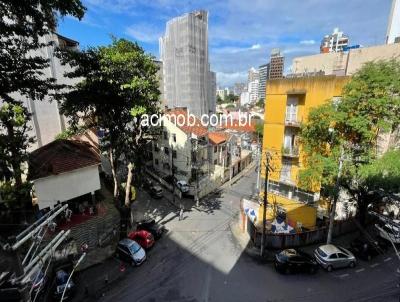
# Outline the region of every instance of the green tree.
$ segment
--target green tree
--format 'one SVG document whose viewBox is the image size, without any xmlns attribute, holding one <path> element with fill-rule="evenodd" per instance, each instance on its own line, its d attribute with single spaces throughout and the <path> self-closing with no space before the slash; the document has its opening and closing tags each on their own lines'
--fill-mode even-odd
<svg viewBox="0 0 400 302">
<path fill-rule="evenodd" d="M 143 114 L 151 115 L 158 112 L 159 100 L 158 80 L 157 76 L 158 66 L 153 62 L 153 57 L 145 53 L 141 47 L 136 43 L 121 39 L 113 39 L 111 45 L 92 48 L 82 52 L 66 52 L 62 54 L 64 59 L 74 67 L 74 71 L 67 74 L 68 77 L 79 78 L 83 79 L 63 95 L 63 99 L 61 107 L 63 113 L 71 119 L 71 126 L 73 130 L 81 126 L 83 120 L 86 128 L 98 127 L 104 130 L 105 135 L 100 146 L 103 152 L 107 153 L 111 165 L 114 182 L 114 197 L 118 196 L 120 192 L 124 195 L 124 191 L 120 186 L 120 181 L 117 176 L 121 158 L 128 162 L 128 184 L 125 189 L 129 192 L 129 182 L 132 178 L 133 167 L 140 171 L 143 164 L 142 158 L 145 146 L 149 139 L 152 129 L 141 122 Z M 126 203 L 129 203 L 129 194 L 126 194 Z"/>
<path fill-rule="evenodd" d="M 313 189 L 317 184 L 321 184 L 321 193 L 328 197 L 333 197 L 333 190 L 338 170 L 338 163 L 342 148 L 344 152 L 343 175 L 340 180 L 341 189 L 347 191 L 357 203 L 360 217 L 363 222 L 368 205 L 379 198 L 376 193 L 377 188 L 370 180 L 380 176 L 376 169 L 384 159 L 379 159 L 377 153 L 378 137 L 381 133 L 394 131 L 399 125 L 400 119 L 400 62 L 395 60 L 367 63 L 355 74 L 343 90 L 343 95 L 341 100 L 334 102 L 329 101 L 325 104 L 310 111 L 307 124 L 302 128 L 301 139 L 306 155 L 304 160 L 306 168 L 301 171 L 299 176 L 300 184 L 304 189 Z M 391 166 L 387 166 L 387 175 L 393 175 Z M 387 185 L 394 183 L 387 181 Z"/>
<path fill-rule="evenodd" d="M 56 29 L 57 17 L 70 15 L 79 19 L 83 17 L 85 9 L 79 0 L 51 1 L 24 1 L 0 0 L 0 31 L 1 35 L 0 44 L 0 144 L 0 165 L 4 177 L 10 178 L 14 181 L 17 199 L 22 186 L 22 164 L 26 159 L 27 147 L 33 141 L 28 136 L 28 123 L 30 116 L 24 105 L 23 99 L 27 98 L 31 100 L 42 100 L 50 93 L 61 87 L 55 84 L 55 79 L 45 77 L 44 69 L 49 68 L 49 61 L 41 54 L 40 49 L 49 45 L 43 37 Z"/>
</svg>

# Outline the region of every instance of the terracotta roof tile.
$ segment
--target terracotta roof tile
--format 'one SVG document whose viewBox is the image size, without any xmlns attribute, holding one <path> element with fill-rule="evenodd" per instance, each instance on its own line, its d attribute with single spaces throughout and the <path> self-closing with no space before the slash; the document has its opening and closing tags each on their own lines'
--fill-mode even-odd
<svg viewBox="0 0 400 302">
<path fill-rule="evenodd" d="M 206 136 L 208 131 L 207 128 L 202 125 L 200 119 L 196 117 L 195 116 L 195 121 L 193 126 L 191 125 L 192 121 L 188 117 L 188 113 L 186 108 L 176 108 L 172 109 L 165 110 L 165 114 L 175 118 L 176 120 L 176 126 L 186 133 L 186 134 L 190 134 L 192 133 L 200 137 Z M 182 126 L 178 125 L 178 121 L 179 122 L 184 124 Z M 183 119 L 179 116 L 183 116 L 185 120 L 180 120 Z M 174 120 L 170 118 L 171 121 L 174 122 Z"/>
<path fill-rule="evenodd" d="M 210 142 L 217 145 L 226 141 L 229 137 L 230 136 L 226 133 L 222 132 L 211 132 L 208 134 L 209 140 Z"/>
<path fill-rule="evenodd" d="M 97 165 L 101 163 L 99 154 L 95 150 L 89 143 L 81 141 L 69 140 L 56 140 L 32 152 L 29 156 L 29 167 L 28 178 L 32 180 L 71 171 L 88 166 Z"/>
</svg>

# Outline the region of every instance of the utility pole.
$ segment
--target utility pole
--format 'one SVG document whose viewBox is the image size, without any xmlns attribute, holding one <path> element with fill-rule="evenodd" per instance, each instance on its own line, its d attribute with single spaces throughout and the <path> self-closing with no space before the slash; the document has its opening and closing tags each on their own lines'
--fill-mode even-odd
<svg viewBox="0 0 400 302">
<path fill-rule="evenodd" d="M 328 231 L 327 240 L 327 244 L 330 244 L 332 240 L 334 220 L 335 216 L 336 208 L 337 201 L 339 196 L 339 192 L 340 178 L 341 178 L 344 159 L 344 149 L 345 148 L 341 147 L 341 152 L 339 160 L 339 165 L 337 178 L 334 189 L 334 197 L 330 212 L 329 226 Z"/>
<path fill-rule="evenodd" d="M 266 157 L 265 174 L 264 188 L 263 205 L 262 229 L 261 246 L 260 252 L 260 256 L 264 255 L 265 244 L 266 232 L 266 212 L 268 201 L 268 196 L 267 198 L 268 190 L 268 179 L 270 167 L 270 155 L 267 151 L 266 153 Z"/>
<path fill-rule="evenodd" d="M 259 138 L 259 133 L 257 136 L 257 181 L 256 186 L 257 190 L 259 190 L 260 182 L 260 174 L 261 154 L 261 149 L 259 143 L 260 145 Z"/>
<path fill-rule="evenodd" d="M 173 204 L 175 204 L 175 178 L 174 161 L 174 149 L 172 144 L 171 147 L 171 152 L 172 162 L 171 160 L 172 166 L 172 185 L 173 191 L 172 189 L 173 197 Z"/>
<path fill-rule="evenodd" d="M 195 170 L 196 176 L 196 194 L 195 199 L 196 197 L 196 207 L 199 207 L 199 174 L 198 176 L 199 172 L 199 167 L 197 166 Z"/>
</svg>

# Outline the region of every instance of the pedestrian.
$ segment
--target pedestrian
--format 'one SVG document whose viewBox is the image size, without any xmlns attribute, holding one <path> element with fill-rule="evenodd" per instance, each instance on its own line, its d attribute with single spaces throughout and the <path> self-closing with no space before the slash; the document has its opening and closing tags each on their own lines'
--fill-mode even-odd
<svg viewBox="0 0 400 302">
<path fill-rule="evenodd" d="M 184 210 L 182 205 L 180 208 L 179 217 L 179 221 L 183 220 L 183 214 Z"/>
</svg>

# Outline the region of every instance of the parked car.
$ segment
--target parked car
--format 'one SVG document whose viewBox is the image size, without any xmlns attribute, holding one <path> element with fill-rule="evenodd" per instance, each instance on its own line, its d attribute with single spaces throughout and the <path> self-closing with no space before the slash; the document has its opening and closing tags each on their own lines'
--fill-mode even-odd
<svg viewBox="0 0 400 302">
<path fill-rule="evenodd" d="M 351 242 L 350 249 L 349 249 L 354 255 L 363 260 L 368 261 L 377 256 L 381 253 L 386 251 L 388 249 L 388 245 L 384 242 L 381 240 L 372 241 L 372 242 L 367 240 L 364 238 L 358 238 Z"/>
<path fill-rule="evenodd" d="M 133 264 L 134 265 L 138 266 L 142 264 L 146 259 L 146 254 L 145 250 L 135 241 L 127 238 L 120 241 L 119 242 L 117 248 L 117 256 L 122 260 Z"/>
<path fill-rule="evenodd" d="M 286 249 L 277 254 L 276 253 L 274 264 L 275 268 L 278 272 L 282 272 L 287 274 L 291 273 L 302 272 L 315 273 L 318 268 L 318 264 L 313 258 L 313 257 L 303 252 L 293 249 Z"/>
<path fill-rule="evenodd" d="M 165 231 L 165 226 L 156 223 L 155 220 L 151 219 L 149 220 L 144 220 L 138 223 L 137 226 L 137 230 L 145 230 L 149 232 L 153 235 L 155 239 L 159 239 Z"/>
<path fill-rule="evenodd" d="M 314 251 L 314 255 L 317 262 L 324 268 L 329 272 L 337 268 L 349 267 L 353 268 L 356 264 L 356 259 L 354 255 L 348 250 L 342 247 L 337 246 L 330 244 L 326 245 L 323 245 L 319 247 Z"/>
<path fill-rule="evenodd" d="M 186 181 L 182 180 L 180 180 L 176 182 L 176 185 L 181 192 L 184 193 L 188 193 L 189 191 L 189 186 Z"/>
<path fill-rule="evenodd" d="M 141 245 L 144 249 L 148 249 L 152 247 L 153 246 L 155 242 L 154 237 L 151 233 L 145 230 L 140 230 L 138 231 L 134 231 L 130 233 L 129 232 L 128 238 L 135 241 Z"/>
<path fill-rule="evenodd" d="M 375 227 L 377 228 L 379 236 L 383 238 L 396 244 L 399 244 L 400 242 L 400 229 L 396 226 L 390 224 L 386 224 L 383 226 L 377 225 L 376 223 Z M 394 223 L 399 223 L 400 225 L 400 221 L 398 220 L 393 220 Z"/>
<path fill-rule="evenodd" d="M 163 190 L 161 186 L 157 185 L 151 185 L 149 189 L 150 193 L 151 196 L 155 198 L 159 198 L 163 197 Z"/>
<path fill-rule="evenodd" d="M 63 270 L 59 270 L 56 272 L 55 279 L 55 290 L 53 294 L 53 296 L 56 301 L 60 301 L 65 288 L 66 288 L 65 293 L 62 301 L 66 301 L 73 297 L 74 296 L 76 290 L 76 286 L 74 282 L 71 278 L 67 286 L 67 282 L 70 274 Z"/>
</svg>

